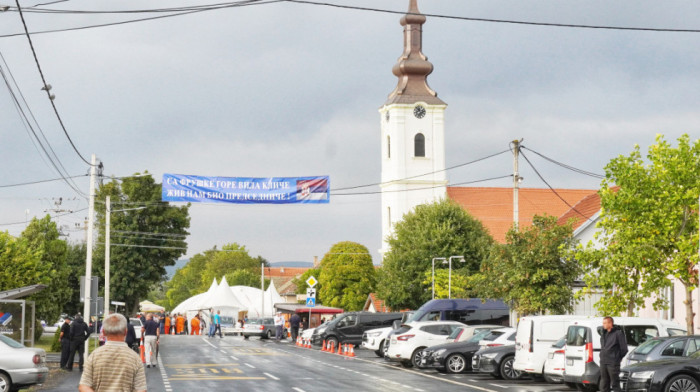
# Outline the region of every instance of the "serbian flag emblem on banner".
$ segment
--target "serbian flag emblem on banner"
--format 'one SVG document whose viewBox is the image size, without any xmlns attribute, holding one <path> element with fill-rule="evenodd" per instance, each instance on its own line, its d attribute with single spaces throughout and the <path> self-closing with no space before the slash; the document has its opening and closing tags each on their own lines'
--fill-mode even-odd
<svg viewBox="0 0 700 392">
<path fill-rule="evenodd" d="M 297 193 L 296 197 L 298 201 L 317 201 L 328 200 L 329 189 L 328 188 L 328 178 L 314 178 L 316 179 L 300 180 L 297 181 Z"/>
</svg>

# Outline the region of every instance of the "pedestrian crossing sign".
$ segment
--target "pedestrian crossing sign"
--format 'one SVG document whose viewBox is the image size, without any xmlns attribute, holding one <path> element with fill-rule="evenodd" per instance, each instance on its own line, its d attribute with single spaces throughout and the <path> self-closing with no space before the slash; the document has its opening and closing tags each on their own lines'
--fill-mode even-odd
<svg viewBox="0 0 700 392">
<path fill-rule="evenodd" d="M 316 298 L 308 297 L 306 301 L 306 306 L 309 307 L 315 307 Z"/>
</svg>

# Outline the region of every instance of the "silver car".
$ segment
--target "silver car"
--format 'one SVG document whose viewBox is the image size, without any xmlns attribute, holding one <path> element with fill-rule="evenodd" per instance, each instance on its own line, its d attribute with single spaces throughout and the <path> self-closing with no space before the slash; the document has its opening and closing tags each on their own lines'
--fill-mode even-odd
<svg viewBox="0 0 700 392">
<path fill-rule="evenodd" d="M 18 342 L 0 333 L 0 392 L 6 392 L 18 390 L 22 387 L 45 382 L 48 374 L 49 370 L 46 364 L 46 352 L 42 349 L 25 347 Z"/>
<path fill-rule="evenodd" d="M 255 319 L 250 319 L 244 326 L 242 334 L 245 339 L 247 339 L 251 336 L 258 336 L 262 339 L 270 339 L 275 337 L 276 332 L 273 318 L 257 318 Z M 285 327 L 283 334 L 283 338 L 286 338 L 287 334 L 287 331 Z"/>
</svg>

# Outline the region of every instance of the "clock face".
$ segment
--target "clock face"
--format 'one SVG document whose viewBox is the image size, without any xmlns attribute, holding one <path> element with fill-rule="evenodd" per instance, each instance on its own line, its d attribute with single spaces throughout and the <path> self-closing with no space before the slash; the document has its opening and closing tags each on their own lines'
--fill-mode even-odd
<svg viewBox="0 0 700 392">
<path fill-rule="evenodd" d="M 419 119 L 422 119 L 426 114 L 426 110 L 423 106 L 419 105 L 414 108 L 414 116 Z"/>
</svg>

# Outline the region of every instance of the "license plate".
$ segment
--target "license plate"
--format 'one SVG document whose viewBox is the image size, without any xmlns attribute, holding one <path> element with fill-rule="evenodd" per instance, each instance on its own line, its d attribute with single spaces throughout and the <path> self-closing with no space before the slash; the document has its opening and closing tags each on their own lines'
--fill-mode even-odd
<svg viewBox="0 0 700 392">
<path fill-rule="evenodd" d="M 566 365 L 569 366 L 573 366 L 574 362 L 574 360 L 572 359 L 567 359 Z"/>
</svg>

